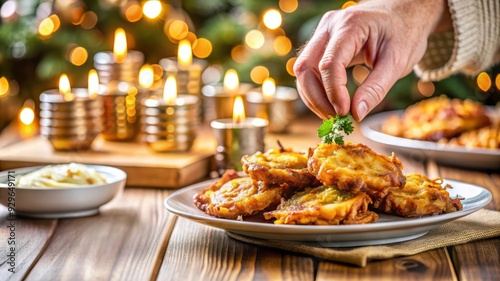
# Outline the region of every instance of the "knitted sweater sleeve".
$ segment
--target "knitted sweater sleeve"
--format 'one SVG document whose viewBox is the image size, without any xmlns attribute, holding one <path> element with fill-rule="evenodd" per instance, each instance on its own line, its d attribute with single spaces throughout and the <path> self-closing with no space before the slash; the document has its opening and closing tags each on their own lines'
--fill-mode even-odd
<svg viewBox="0 0 500 281">
<path fill-rule="evenodd" d="M 427 81 L 432 80 L 441 80 L 455 73 L 459 72 L 470 75 L 474 75 L 500 61 L 500 0 L 448 0 L 448 4 L 451 14 L 453 22 L 453 31 L 445 32 L 433 35 L 429 38 L 427 50 L 423 58 L 414 68 L 415 73 L 422 79 Z"/>
</svg>

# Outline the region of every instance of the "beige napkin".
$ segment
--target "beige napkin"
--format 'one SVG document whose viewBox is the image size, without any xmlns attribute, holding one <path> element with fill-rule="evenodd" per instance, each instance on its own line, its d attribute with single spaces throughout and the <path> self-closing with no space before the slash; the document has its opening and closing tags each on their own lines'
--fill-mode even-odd
<svg viewBox="0 0 500 281">
<path fill-rule="evenodd" d="M 368 261 L 387 259 L 400 256 L 408 256 L 438 248 L 465 243 L 470 241 L 500 236 L 500 212 L 482 209 L 464 217 L 440 226 L 421 237 L 413 240 L 391 244 L 376 246 L 367 246 L 352 248 L 325 248 L 283 241 L 272 241 L 253 238 L 229 232 L 226 232 L 229 237 L 248 243 L 260 246 L 269 247 L 312 256 L 323 259 L 347 263 L 365 267 Z"/>
</svg>

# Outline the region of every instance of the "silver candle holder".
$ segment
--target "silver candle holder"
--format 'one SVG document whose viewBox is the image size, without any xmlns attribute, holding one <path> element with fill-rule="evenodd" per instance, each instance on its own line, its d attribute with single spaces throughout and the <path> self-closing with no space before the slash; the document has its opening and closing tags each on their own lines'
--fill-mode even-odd
<svg viewBox="0 0 500 281">
<path fill-rule="evenodd" d="M 141 94 L 138 90 L 138 78 L 140 69 L 144 61 L 144 56 L 142 52 L 132 50 L 127 52 L 122 61 L 118 62 L 113 52 L 98 52 L 94 57 L 94 66 L 98 74 L 100 83 L 106 87 L 107 91 L 101 94 L 103 109 L 103 123 L 104 125 L 102 135 L 105 140 L 112 141 L 132 141 L 137 137 L 139 130 L 139 117 Z"/>
<path fill-rule="evenodd" d="M 247 118 L 240 122 L 235 122 L 230 118 L 212 120 L 210 124 L 218 144 L 215 157 L 217 167 L 220 173 L 221 172 L 227 169 L 234 169 L 238 171 L 242 170 L 241 158 L 245 155 L 251 155 L 259 151 L 264 152 L 265 150 L 265 137 L 266 129 L 269 124 L 267 120 L 260 118 Z"/>
<path fill-rule="evenodd" d="M 263 95 L 262 88 L 256 88 L 248 92 L 246 96 L 246 104 L 249 117 L 250 116 L 262 118 L 269 121 L 269 131 L 273 133 L 286 133 L 292 120 L 296 117 L 296 103 L 299 97 L 296 89 L 290 87 L 278 86 L 273 96 L 267 97 Z"/>
<path fill-rule="evenodd" d="M 158 152 L 180 152 L 190 150 L 195 140 L 200 123 L 199 114 L 200 100 L 198 97 L 189 95 L 178 95 L 173 103 L 168 103 L 156 96 L 152 96 L 142 101 L 141 120 L 141 133 L 143 141 L 147 143 L 152 150 Z"/>
<path fill-rule="evenodd" d="M 221 84 L 206 85 L 202 88 L 203 100 L 204 119 L 209 122 L 216 119 L 231 118 L 232 116 L 232 107 L 237 96 L 242 96 L 244 103 L 245 112 L 247 109 L 245 98 L 246 93 L 252 89 L 254 85 L 247 83 L 241 83 L 236 91 L 232 91 L 232 92 L 225 90 L 224 86 Z"/>
<path fill-rule="evenodd" d="M 89 150 L 94 140 L 102 132 L 102 105 L 99 97 L 89 97 L 87 89 L 81 88 L 77 88 L 68 93 L 63 95 L 57 89 L 47 90 L 40 94 L 40 111 L 39 115 L 40 119 L 40 134 L 48 139 L 55 150 L 63 151 L 74 150 Z"/>
</svg>

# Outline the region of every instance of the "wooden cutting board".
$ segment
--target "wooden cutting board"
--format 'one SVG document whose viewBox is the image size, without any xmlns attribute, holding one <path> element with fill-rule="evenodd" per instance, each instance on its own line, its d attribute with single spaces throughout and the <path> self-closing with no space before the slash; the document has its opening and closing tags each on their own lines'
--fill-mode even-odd
<svg viewBox="0 0 500 281">
<path fill-rule="evenodd" d="M 211 171 L 215 169 L 214 155 L 216 144 L 215 138 L 207 136 L 198 137 L 190 151 L 183 153 L 158 153 L 149 149 L 146 144 L 135 142 L 109 142 L 98 138 L 93 144 L 91 151 L 71 152 L 62 152 L 54 151 L 48 140 L 41 136 L 36 137 L 9 145 L 0 149 L 0 171 L 16 168 L 31 166 L 55 164 L 75 162 L 89 164 L 113 166 L 123 170 L 128 174 L 127 186 L 166 188 L 179 188 L 201 180 L 207 177 Z"/>
</svg>

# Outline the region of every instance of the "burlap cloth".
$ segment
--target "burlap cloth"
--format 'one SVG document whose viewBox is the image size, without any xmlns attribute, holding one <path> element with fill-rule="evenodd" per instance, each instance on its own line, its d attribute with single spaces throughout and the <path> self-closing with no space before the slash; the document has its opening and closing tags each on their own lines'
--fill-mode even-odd
<svg viewBox="0 0 500 281">
<path fill-rule="evenodd" d="M 351 248 L 325 248 L 283 241 L 273 241 L 253 238 L 229 232 L 226 232 L 229 237 L 248 243 L 260 246 L 268 247 L 308 255 L 322 259 L 353 264 L 364 268 L 369 260 L 378 260 L 387 259 L 400 256 L 407 256 L 416 254 L 438 248 L 465 243 L 475 240 L 500 236 L 500 212 L 483 209 L 476 212 L 438 227 L 421 237 L 413 240 L 391 244 L 376 246 L 367 246 Z"/>
</svg>

